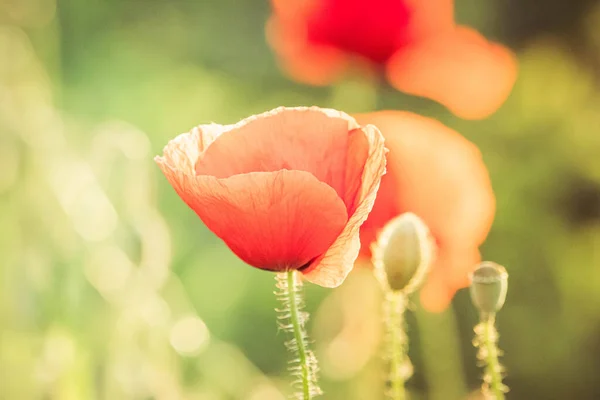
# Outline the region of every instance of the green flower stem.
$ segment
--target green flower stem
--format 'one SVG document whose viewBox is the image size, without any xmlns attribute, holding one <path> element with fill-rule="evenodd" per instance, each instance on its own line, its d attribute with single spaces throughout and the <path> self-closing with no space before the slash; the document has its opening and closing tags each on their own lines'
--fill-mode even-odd
<svg viewBox="0 0 600 400">
<path fill-rule="evenodd" d="M 474 328 L 477 335 L 475 343 L 479 348 L 478 357 L 485 365 L 484 382 L 482 387 L 482 391 L 487 398 L 497 400 L 505 400 L 505 394 L 508 388 L 503 384 L 502 379 L 503 368 L 499 361 L 499 356 L 501 353 L 497 346 L 498 338 L 498 333 L 495 326 L 495 314 L 490 314 L 482 313 L 480 323 Z"/>
<path fill-rule="evenodd" d="M 290 318 L 293 325 L 293 329 L 294 339 L 297 344 L 297 353 L 299 360 L 301 370 L 302 390 L 303 399 L 310 399 L 309 368 L 307 357 L 307 351 L 304 338 L 305 334 L 303 330 L 304 326 L 303 322 L 300 316 L 298 297 L 294 295 L 296 288 L 296 279 L 294 270 L 287 271 L 287 283 L 290 295 L 289 297 L 290 305 Z"/>
<path fill-rule="evenodd" d="M 390 399 L 395 400 L 406 400 L 405 382 L 410 376 L 412 372 L 412 367 L 407 355 L 408 347 L 408 338 L 405 332 L 405 324 L 404 315 L 406 308 L 407 298 L 403 292 L 398 292 L 390 291 L 385 294 L 384 309 L 384 321 L 386 328 L 386 345 L 387 343 L 386 353 L 389 358 L 389 364 L 390 371 L 389 378 L 390 386 L 387 394 Z"/>
<path fill-rule="evenodd" d="M 441 313 L 430 313 L 420 305 L 415 311 L 416 322 L 419 332 L 420 351 L 422 358 L 422 372 L 427 383 L 429 400 L 461 400 L 467 397 L 468 388 L 465 381 L 464 368 L 461 356 L 460 349 L 458 325 L 454 310 L 450 307 Z"/>
<path fill-rule="evenodd" d="M 280 273 L 276 276 L 278 292 L 276 294 L 284 307 L 277 309 L 280 329 L 292 335 L 291 339 L 286 341 L 285 345 L 295 358 L 290 364 L 290 372 L 298 379 L 292 383 L 297 390 L 295 394 L 296 398 L 302 400 L 308 400 L 322 393 L 317 384 L 317 361 L 315 356 L 308 348 L 308 336 L 305 328 L 305 324 L 308 318 L 308 313 L 302 310 L 303 306 L 302 291 L 302 282 L 297 278 L 295 269 Z"/>
</svg>

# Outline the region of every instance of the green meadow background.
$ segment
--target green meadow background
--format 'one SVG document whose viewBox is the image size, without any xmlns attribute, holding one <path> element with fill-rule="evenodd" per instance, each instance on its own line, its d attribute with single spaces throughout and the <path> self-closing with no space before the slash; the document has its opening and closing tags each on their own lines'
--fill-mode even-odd
<svg viewBox="0 0 600 400">
<path fill-rule="evenodd" d="M 498 202 L 496 221 L 482 250 L 485 258 L 505 265 L 510 275 L 508 299 L 497 319 L 511 399 L 599 399 L 600 395 L 600 72 L 600 6 L 594 1 L 456 0 L 457 19 L 516 49 L 521 72 L 511 97 L 495 115 L 483 121 L 462 121 L 434 102 L 410 97 L 386 87 L 375 88 L 356 77 L 329 88 L 311 88 L 288 80 L 279 70 L 264 37 L 264 25 L 269 12 L 266 0 L 0 0 L 0 400 L 97 400 L 284 400 L 288 393 L 287 356 L 274 321 L 274 280 L 271 274 L 243 265 L 198 219 L 176 195 L 152 160 L 170 138 L 203 122 L 229 123 L 280 105 L 317 105 L 358 112 L 380 109 L 406 109 L 437 118 L 478 144 L 490 171 Z M 379 290 L 368 270 L 358 268 L 343 286 L 332 291 L 307 284 L 307 308 L 312 314 L 309 328 L 321 366 L 321 383 L 327 400 L 379 400 L 383 391 L 379 355 Z M 427 314 L 416 304 L 409 318 L 412 359 L 416 370 L 408 385 L 414 399 L 448 400 L 476 398 L 481 374 L 471 342 L 477 316 L 464 289 L 445 314 Z"/>
</svg>

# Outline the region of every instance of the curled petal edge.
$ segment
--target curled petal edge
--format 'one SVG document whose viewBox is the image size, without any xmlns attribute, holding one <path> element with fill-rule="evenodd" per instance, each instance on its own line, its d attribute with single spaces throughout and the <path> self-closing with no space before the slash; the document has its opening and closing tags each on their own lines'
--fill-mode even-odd
<svg viewBox="0 0 600 400">
<path fill-rule="evenodd" d="M 359 234 L 360 226 L 364 223 L 373 207 L 379 186 L 386 169 L 386 156 L 387 150 L 384 145 L 384 138 L 378 129 L 372 125 L 367 125 L 362 130 L 367 138 L 369 145 L 369 154 L 363 170 L 361 192 L 356 210 L 350 217 L 348 222 L 340 235 L 323 256 L 314 262 L 304 274 L 306 280 L 324 287 L 334 288 L 340 285 L 351 271 L 358 256 L 361 244 Z"/>
</svg>

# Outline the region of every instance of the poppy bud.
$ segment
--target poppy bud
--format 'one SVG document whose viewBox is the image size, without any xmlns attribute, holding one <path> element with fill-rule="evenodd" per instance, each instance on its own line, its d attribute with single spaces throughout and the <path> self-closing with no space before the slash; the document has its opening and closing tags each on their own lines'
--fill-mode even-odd
<svg viewBox="0 0 600 400">
<path fill-rule="evenodd" d="M 470 290 L 471 298 L 474 305 L 481 313 L 488 314 L 493 314 L 501 309 L 506 299 L 508 282 L 507 284 L 508 274 L 504 267 L 492 262 L 482 262 L 470 276 L 471 281 Z"/>
<path fill-rule="evenodd" d="M 423 282 L 432 262 L 435 249 L 434 243 L 428 228 L 419 217 L 412 213 L 404 213 L 388 222 L 380 233 L 372 248 L 372 259 L 376 276 L 384 288 L 395 292 L 400 291 L 409 294 L 415 291 Z"/>
</svg>

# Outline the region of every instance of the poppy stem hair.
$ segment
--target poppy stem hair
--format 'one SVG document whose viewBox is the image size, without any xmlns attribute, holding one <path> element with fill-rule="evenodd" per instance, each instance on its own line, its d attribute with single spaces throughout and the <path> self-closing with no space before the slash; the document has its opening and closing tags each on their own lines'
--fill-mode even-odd
<svg viewBox="0 0 600 400">
<path fill-rule="evenodd" d="M 383 307 L 384 315 L 384 322 L 386 330 L 386 354 L 389 359 L 389 388 L 387 393 L 389 398 L 393 400 L 406 400 L 405 382 L 410 376 L 412 372 L 412 365 L 407 355 L 408 345 L 408 338 L 405 332 L 405 323 L 404 314 L 406 309 L 407 301 L 406 295 L 402 292 L 394 291 L 387 291 L 385 294 L 385 299 Z"/>
<path fill-rule="evenodd" d="M 476 335 L 474 344 L 478 349 L 477 357 L 485 367 L 482 388 L 482 392 L 486 399 L 495 400 L 505 400 L 504 392 L 508 391 L 508 387 L 502 383 L 503 366 L 499 362 L 498 358 L 502 352 L 497 348 L 497 343 L 499 335 L 495 326 L 495 314 L 482 314 L 480 323 L 474 328 Z"/>
<path fill-rule="evenodd" d="M 278 316 L 278 328 L 292 336 L 284 343 L 288 350 L 293 354 L 294 358 L 289 364 L 289 370 L 296 379 L 292 384 L 296 391 L 294 394 L 298 400 L 308 400 L 322 393 L 317 384 L 317 375 L 318 369 L 317 360 L 313 353 L 308 347 L 308 336 L 305 328 L 305 324 L 309 316 L 307 312 L 303 311 L 304 303 L 302 296 L 302 282 L 298 279 L 296 270 L 291 270 L 276 274 L 276 286 L 278 290 L 275 293 L 283 308 L 276 309 Z"/>
</svg>

